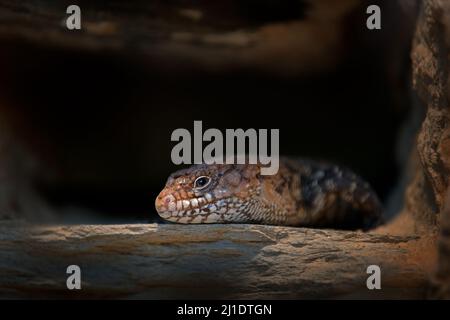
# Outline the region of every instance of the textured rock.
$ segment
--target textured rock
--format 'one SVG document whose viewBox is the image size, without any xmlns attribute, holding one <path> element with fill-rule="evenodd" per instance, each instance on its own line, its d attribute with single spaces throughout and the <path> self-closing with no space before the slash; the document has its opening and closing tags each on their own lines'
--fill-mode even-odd
<svg viewBox="0 0 450 320">
<path fill-rule="evenodd" d="M 420 159 L 420 165 L 417 169 L 416 175 L 407 192 L 407 209 L 412 215 L 418 224 L 438 229 L 440 233 L 439 246 L 439 261 L 438 270 L 433 281 L 432 297 L 439 298 L 450 298 L 450 278 L 448 277 L 450 260 L 450 215 L 448 195 L 450 164 L 450 131 L 449 127 L 450 113 L 449 63 L 450 51 L 450 2 L 441 0 L 425 0 L 423 5 L 414 40 L 412 53 L 413 69 L 413 80 L 414 88 L 426 112 L 426 116 L 418 136 L 417 148 Z"/>
<path fill-rule="evenodd" d="M 427 176 L 433 189 L 435 205 L 438 209 L 442 208 L 448 183 L 448 173 L 450 169 L 450 160 L 448 156 L 449 133 L 447 128 L 449 119 L 448 80 L 448 48 L 446 37 L 445 23 L 450 23 L 450 13 L 448 5 L 444 5 L 444 1 L 425 1 L 415 38 L 412 54 L 413 64 L 413 83 L 416 91 L 427 110 L 427 114 L 418 138 L 418 151 Z"/>
<path fill-rule="evenodd" d="M 244 67 L 269 70 L 289 74 L 321 69 L 334 64 L 344 49 L 342 45 L 344 30 L 343 20 L 361 4 L 359 0 L 343 0 L 338 2 L 331 0 L 314 1 L 313 3 L 298 1 L 288 1 L 286 5 L 277 5 L 277 1 L 216 1 L 213 5 L 207 1 L 177 1 L 173 2 L 157 1 L 133 1 L 133 3 L 113 3 L 109 5 L 102 3 L 85 3 L 81 5 L 83 14 L 82 31 L 69 35 L 65 27 L 66 9 L 73 2 L 61 1 L 56 4 L 43 2 L 37 7 L 33 1 L 20 1 L 3 0 L 0 4 L 0 37 L 20 39 L 40 43 L 44 41 L 57 46 L 90 50 L 133 51 L 145 56 L 147 61 L 154 61 L 153 68 L 163 66 L 168 71 L 175 61 L 188 63 L 183 64 L 177 63 L 177 72 L 184 65 L 190 69 L 195 64 L 198 68 L 226 70 L 229 68 Z M 308 16 L 306 22 L 302 20 L 306 11 Z"/>
<path fill-rule="evenodd" d="M 34 227 L 16 223 L 2 223 L 0 227 L 0 275 L 0 297 L 81 298 L 323 298 L 348 297 L 385 298 L 420 298 L 424 296 L 427 269 L 432 263 L 432 256 L 423 253 L 434 251 L 426 248 L 433 245 L 424 238 L 391 236 L 380 234 L 249 225 L 124 225 L 47 226 Z M 69 291 L 66 287 L 66 267 L 72 264 L 80 265 L 82 275 L 82 291 Z M 382 268 L 382 290 L 369 291 L 366 287 L 366 268 L 373 263 Z"/>
</svg>

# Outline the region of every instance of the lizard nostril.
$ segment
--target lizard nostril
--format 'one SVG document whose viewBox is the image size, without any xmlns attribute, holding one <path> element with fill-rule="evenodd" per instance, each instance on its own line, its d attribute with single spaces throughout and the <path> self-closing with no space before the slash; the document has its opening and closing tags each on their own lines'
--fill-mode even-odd
<svg viewBox="0 0 450 320">
<path fill-rule="evenodd" d="M 163 206 L 165 206 L 170 209 L 171 207 L 175 202 L 175 197 L 173 195 L 169 194 L 161 199 L 161 202 Z"/>
<path fill-rule="evenodd" d="M 175 198 L 174 196 L 169 194 L 170 195 L 159 195 L 156 200 L 155 205 L 156 211 L 157 209 L 158 214 L 162 215 L 163 219 L 165 217 L 164 215 L 168 212 L 174 211 L 175 208 L 176 210 L 176 205 Z"/>
</svg>

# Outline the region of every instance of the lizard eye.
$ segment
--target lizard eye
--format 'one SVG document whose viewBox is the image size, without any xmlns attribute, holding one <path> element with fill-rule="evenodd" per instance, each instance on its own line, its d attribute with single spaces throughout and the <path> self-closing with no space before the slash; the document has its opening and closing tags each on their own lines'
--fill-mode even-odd
<svg viewBox="0 0 450 320">
<path fill-rule="evenodd" d="M 205 176 L 201 176 L 197 178 L 194 183 L 194 188 L 201 189 L 205 188 L 210 183 L 211 179 L 209 177 Z"/>
</svg>

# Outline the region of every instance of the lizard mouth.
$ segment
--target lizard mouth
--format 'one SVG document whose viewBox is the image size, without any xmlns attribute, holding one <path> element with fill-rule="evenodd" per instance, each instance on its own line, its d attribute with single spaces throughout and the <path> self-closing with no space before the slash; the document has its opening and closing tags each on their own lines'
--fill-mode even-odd
<svg viewBox="0 0 450 320">
<path fill-rule="evenodd" d="M 164 190 L 156 199 L 155 204 L 156 209 L 161 218 L 169 221 L 181 223 L 208 223 L 225 222 L 224 215 L 233 209 L 229 199 L 214 199 L 212 195 L 208 193 L 202 196 L 196 197 L 189 199 L 178 199 L 172 194 L 164 194 Z"/>
</svg>

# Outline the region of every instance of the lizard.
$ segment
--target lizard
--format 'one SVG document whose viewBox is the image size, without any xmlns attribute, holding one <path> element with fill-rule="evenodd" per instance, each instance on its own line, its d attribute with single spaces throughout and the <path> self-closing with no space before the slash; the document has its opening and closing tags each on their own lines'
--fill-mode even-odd
<svg viewBox="0 0 450 320">
<path fill-rule="evenodd" d="M 161 218 L 171 222 L 187 224 L 216 223 L 247 223 L 286 226 L 343 229 L 351 230 L 360 229 L 367 230 L 381 223 L 382 205 L 375 192 L 365 180 L 347 168 L 328 163 L 304 159 L 282 158 L 278 172 L 274 175 L 260 175 L 261 164 L 198 164 L 175 172 L 169 176 L 165 186 L 155 200 L 155 207 Z"/>
</svg>

